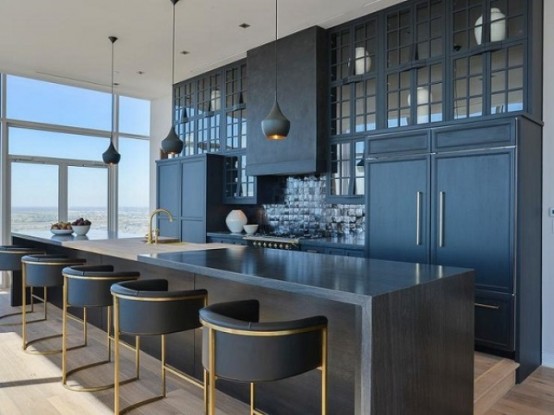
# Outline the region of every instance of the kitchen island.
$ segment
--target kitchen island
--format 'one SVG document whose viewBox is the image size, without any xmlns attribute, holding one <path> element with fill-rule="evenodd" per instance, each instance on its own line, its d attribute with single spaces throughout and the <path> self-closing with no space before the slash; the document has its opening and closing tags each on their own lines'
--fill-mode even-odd
<svg viewBox="0 0 554 415">
<path fill-rule="evenodd" d="M 132 259 L 118 257 L 125 239 L 105 241 L 103 251 L 90 252 L 90 244 L 76 242 L 53 244 L 36 236 L 14 235 L 14 242 L 42 247 L 53 252 L 64 252 L 73 256 L 86 256 L 88 263 L 111 263 L 121 269 L 140 269 L 142 278 L 167 277 L 171 288 L 208 288 L 210 303 L 240 299 L 255 298 L 260 300 L 262 320 L 291 319 L 324 313 L 329 319 L 329 414 L 427 414 L 472 414 L 473 407 L 473 272 L 466 269 L 267 249 L 256 249 L 240 246 L 209 246 L 204 249 L 192 250 L 195 244 L 185 244 L 171 252 L 145 252 Z M 293 378 L 259 386 L 257 393 L 257 407 L 272 414 L 311 414 L 319 411 L 319 373 L 313 372 Z M 172 334 L 168 355 L 173 364 L 198 377 L 202 375 L 201 358 L 201 333 Z M 247 400 L 248 386 L 220 381 L 217 387 L 243 400 Z M 144 342 L 148 352 L 157 354 L 155 342 Z"/>
</svg>

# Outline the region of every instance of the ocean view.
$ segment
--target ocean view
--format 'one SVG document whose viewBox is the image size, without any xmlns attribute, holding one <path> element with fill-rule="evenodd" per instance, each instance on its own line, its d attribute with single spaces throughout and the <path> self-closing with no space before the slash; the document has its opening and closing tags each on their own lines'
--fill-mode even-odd
<svg viewBox="0 0 554 415">
<path fill-rule="evenodd" d="M 28 230 L 46 230 L 50 229 L 51 224 L 58 222 L 58 213 L 57 208 L 53 207 L 49 208 L 39 207 L 13 207 L 11 217 L 11 231 L 18 232 Z M 136 234 L 145 234 L 148 229 L 148 217 L 149 211 L 147 207 L 120 207 L 118 217 L 119 227 L 118 232 Z M 68 221 L 72 222 L 81 217 L 90 220 L 92 223 L 91 228 L 98 230 L 107 230 L 107 209 L 104 207 L 76 207 L 68 210 Z"/>
</svg>

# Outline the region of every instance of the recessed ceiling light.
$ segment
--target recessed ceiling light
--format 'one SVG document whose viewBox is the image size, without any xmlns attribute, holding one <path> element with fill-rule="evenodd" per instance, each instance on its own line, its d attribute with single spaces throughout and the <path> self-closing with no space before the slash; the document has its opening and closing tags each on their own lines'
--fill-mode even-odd
<svg viewBox="0 0 554 415">
<path fill-rule="evenodd" d="M 184 50 L 180 52 L 182 53 L 180 54 L 186 55 L 190 53 L 189 51 Z"/>
<path fill-rule="evenodd" d="M 136 74 L 143 75 L 144 73 L 144 71 L 140 70 L 136 72 L 138 73 Z"/>
<path fill-rule="evenodd" d="M 238 26 L 244 29 L 248 28 L 249 26 L 250 28 L 250 25 L 246 23 L 243 23 Z"/>
</svg>

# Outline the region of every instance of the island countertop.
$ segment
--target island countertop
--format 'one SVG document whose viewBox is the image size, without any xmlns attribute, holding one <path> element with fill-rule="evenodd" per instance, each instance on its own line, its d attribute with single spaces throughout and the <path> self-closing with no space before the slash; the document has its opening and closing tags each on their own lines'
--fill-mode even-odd
<svg viewBox="0 0 554 415">
<path fill-rule="evenodd" d="M 146 263 L 223 279 L 275 289 L 311 295 L 353 304 L 363 304 L 370 297 L 381 295 L 461 274 L 471 273 L 468 269 L 425 264 L 407 263 L 332 255 L 324 255 L 306 252 L 269 249 L 260 249 L 241 246 L 233 246 L 226 248 L 202 251 L 157 253 L 139 255 L 138 260 Z"/>
</svg>

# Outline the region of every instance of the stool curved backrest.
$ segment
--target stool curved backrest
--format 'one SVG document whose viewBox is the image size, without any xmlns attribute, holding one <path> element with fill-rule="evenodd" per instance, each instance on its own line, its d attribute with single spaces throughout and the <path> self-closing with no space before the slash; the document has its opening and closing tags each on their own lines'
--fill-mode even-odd
<svg viewBox="0 0 554 415">
<path fill-rule="evenodd" d="M 119 330 L 125 333 L 137 335 L 159 335 L 194 329 L 201 326 L 198 316 L 198 311 L 205 306 L 207 291 L 203 289 L 193 290 L 168 291 L 168 282 L 164 279 L 149 279 L 124 282 L 112 285 L 111 290 L 112 295 L 119 301 Z"/>
<path fill-rule="evenodd" d="M 120 271 L 114 272 L 114 267 L 111 265 L 79 265 L 75 266 L 65 267 L 62 271 L 63 276 L 66 277 L 67 291 L 67 301 L 69 305 L 80 307 L 105 307 L 112 306 L 113 302 L 113 298 L 110 289 L 113 284 L 128 281 L 135 280 L 140 277 L 140 273 L 135 271 Z"/>
<path fill-rule="evenodd" d="M 25 282 L 27 286 L 48 287 L 59 286 L 63 286 L 63 278 L 62 271 L 66 266 L 84 264 L 87 260 L 78 258 L 70 258 L 64 255 L 56 254 L 34 254 L 24 256 L 21 260 L 25 265 Z"/>
<path fill-rule="evenodd" d="M 44 252 L 34 248 L 22 246 L 14 245 L 0 245 L 0 271 L 21 271 L 21 258 L 26 255 L 39 254 Z"/>
<path fill-rule="evenodd" d="M 257 300 L 247 300 L 210 305 L 200 311 L 200 320 L 205 327 L 213 330 L 214 341 L 217 346 L 215 352 L 215 376 L 241 382 L 255 382 L 272 381 L 294 376 L 317 368 L 322 365 L 322 354 L 323 330 L 327 325 L 327 317 L 317 316 L 288 321 L 259 323 L 259 304 Z M 203 330 L 203 351 L 202 356 L 204 368 L 209 369 L 209 330 Z"/>
</svg>

